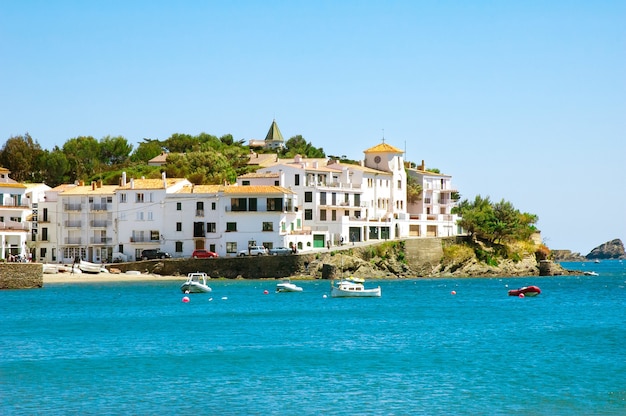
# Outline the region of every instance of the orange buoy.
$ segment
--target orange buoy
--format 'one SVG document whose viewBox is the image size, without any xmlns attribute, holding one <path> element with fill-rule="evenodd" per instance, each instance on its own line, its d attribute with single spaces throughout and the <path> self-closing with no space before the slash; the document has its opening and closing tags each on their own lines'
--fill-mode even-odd
<svg viewBox="0 0 626 416">
<path fill-rule="evenodd" d="M 268 290 L 263 290 L 265 291 L 262 293 L 267 294 L 270 292 Z"/>
<path fill-rule="evenodd" d="M 184 303 L 188 303 L 190 301 L 189 297 L 185 296 L 182 298 L 182 302 Z"/>
<path fill-rule="evenodd" d="M 454 291 L 451 291 L 451 295 L 456 295 L 456 291 L 452 290 Z"/>
</svg>

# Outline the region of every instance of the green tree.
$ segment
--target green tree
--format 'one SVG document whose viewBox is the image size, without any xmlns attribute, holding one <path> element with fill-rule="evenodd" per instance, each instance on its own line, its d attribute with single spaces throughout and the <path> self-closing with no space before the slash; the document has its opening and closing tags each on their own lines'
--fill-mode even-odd
<svg viewBox="0 0 626 416">
<path fill-rule="evenodd" d="M 108 166 L 112 166 L 119 165 L 128 161 L 134 145 L 128 143 L 128 142 L 124 137 L 120 136 L 115 137 L 107 136 L 101 139 L 99 144 L 100 148 L 101 162 Z"/>
<path fill-rule="evenodd" d="M 8 139 L 0 151 L 0 164 L 11 172 L 11 178 L 19 182 L 31 182 L 35 179 L 39 181 L 40 163 L 43 152 L 39 143 L 27 133 L 22 136 L 14 136 Z"/>
<path fill-rule="evenodd" d="M 407 202 L 412 203 L 417 203 L 421 196 L 423 191 L 422 187 L 415 178 L 407 172 L 406 176 L 407 178 Z"/>
<path fill-rule="evenodd" d="M 100 149 L 99 142 L 94 138 L 90 136 L 81 136 L 67 140 L 63 146 L 63 151 L 67 158 L 70 165 L 70 181 L 79 180 L 85 180 L 99 170 L 100 164 Z"/>
<path fill-rule="evenodd" d="M 299 154 L 304 157 L 313 158 L 326 158 L 323 148 L 318 148 L 314 147 L 311 143 L 307 142 L 301 135 L 297 135 L 292 137 L 285 142 L 285 147 L 282 152 L 282 155 L 285 157 L 291 158 Z"/>
<path fill-rule="evenodd" d="M 41 163 L 43 175 L 43 181 L 49 186 L 54 187 L 69 181 L 69 177 L 68 174 L 70 170 L 70 164 L 64 152 L 56 145 L 52 151 L 45 151 Z"/>
<path fill-rule="evenodd" d="M 130 156 L 130 160 L 133 162 L 146 162 L 162 153 L 164 151 L 164 147 L 162 142 L 158 140 L 150 139 L 145 138 L 143 142 L 141 142 Z"/>
</svg>

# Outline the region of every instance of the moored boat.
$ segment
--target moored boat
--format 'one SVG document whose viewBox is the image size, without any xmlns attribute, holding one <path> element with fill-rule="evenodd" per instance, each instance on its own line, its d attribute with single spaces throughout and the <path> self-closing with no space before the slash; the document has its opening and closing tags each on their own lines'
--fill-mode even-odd
<svg viewBox="0 0 626 416">
<path fill-rule="evenodd" d="M 284 279 L 284 280 L 276 285 L 276 292 L 302 292 L 303 288 L 298 286 L 290 281 L 289 279 Z"/>
<path fill-rule="evenodd" d="M 508 291 L 508 295 L 511 296 L 522 296 L 520 295 L 532 297 L 536 296 L 542 292 L 538 286 L 526 286 L 517 289 L 513 289 Z"/>
<path fill-rule="evenodd" d="M 82 272 L 87 273 L 97 274 L 103 271 L 105 271 L 106 273 L 106 269 L 103 270 L 103 266 L 100 264 L 93 263 L 82 260 L 79 262 L 78 267 Z"/>
<path fill-rule="evenodd" d="M 200 272 L 193 273 L 189 273 L 187 279 L 181 286 L 181 291 L 184 293 L 205 293 L 213 291 L 206 283 L 207 279 L 211 279 L 209 278 L 206 273 Z"/>
<path fill-rule="evenodd" d="M 362 283 L 357 283 L 352 281 L 346 280 L 340 280 L 336 285 L 331 281 L 331 297 L 381 297 L 381 290 L 380 286 L 370 289 L 366 289 Z"/>
</svg>

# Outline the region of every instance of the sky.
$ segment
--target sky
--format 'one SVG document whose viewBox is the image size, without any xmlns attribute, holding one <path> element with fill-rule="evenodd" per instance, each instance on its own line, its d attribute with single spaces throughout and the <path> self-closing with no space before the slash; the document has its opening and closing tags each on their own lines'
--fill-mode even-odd
<svg viewBox="0 0 626 416">
<path fill-rule="evenodd" d="M 568 249 L 585 255 L 598 245 L 619 238 L 626 243 L 626 1 L 618 1 L 336 1 L 57 1 L 1 0 L 0 9 L 0 141 L 28 133 L 46 150 L 77 136 L 122 136 L 135 146 L 145 138 L 165 140 L 174 133 L 232 135 L 237 140 L 263 139 L 275 119 L 285 139 L 298 135 L 328 154 L 362 160 L 364 150 L 384 141 L 405 151 L 405 159 L 448 174 L 463 200 L 479 196 L 511 202 L 520 211 L 536 214 L 544 243 L 553 249 Z"/>
</svg>

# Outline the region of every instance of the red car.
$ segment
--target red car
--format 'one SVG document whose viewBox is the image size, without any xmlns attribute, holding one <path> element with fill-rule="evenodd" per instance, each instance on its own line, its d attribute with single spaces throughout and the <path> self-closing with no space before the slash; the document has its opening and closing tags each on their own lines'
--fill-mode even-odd
<svg viewBox="0 0 626 416">
<path fill-rule="evenodd" d="M 192 258 L 196 259 L 199 258 L 217 258 L 218 254 L 214 252 L 209 251 L 205 249 L 195 249 L 192 254 Z"/>
</svg>

